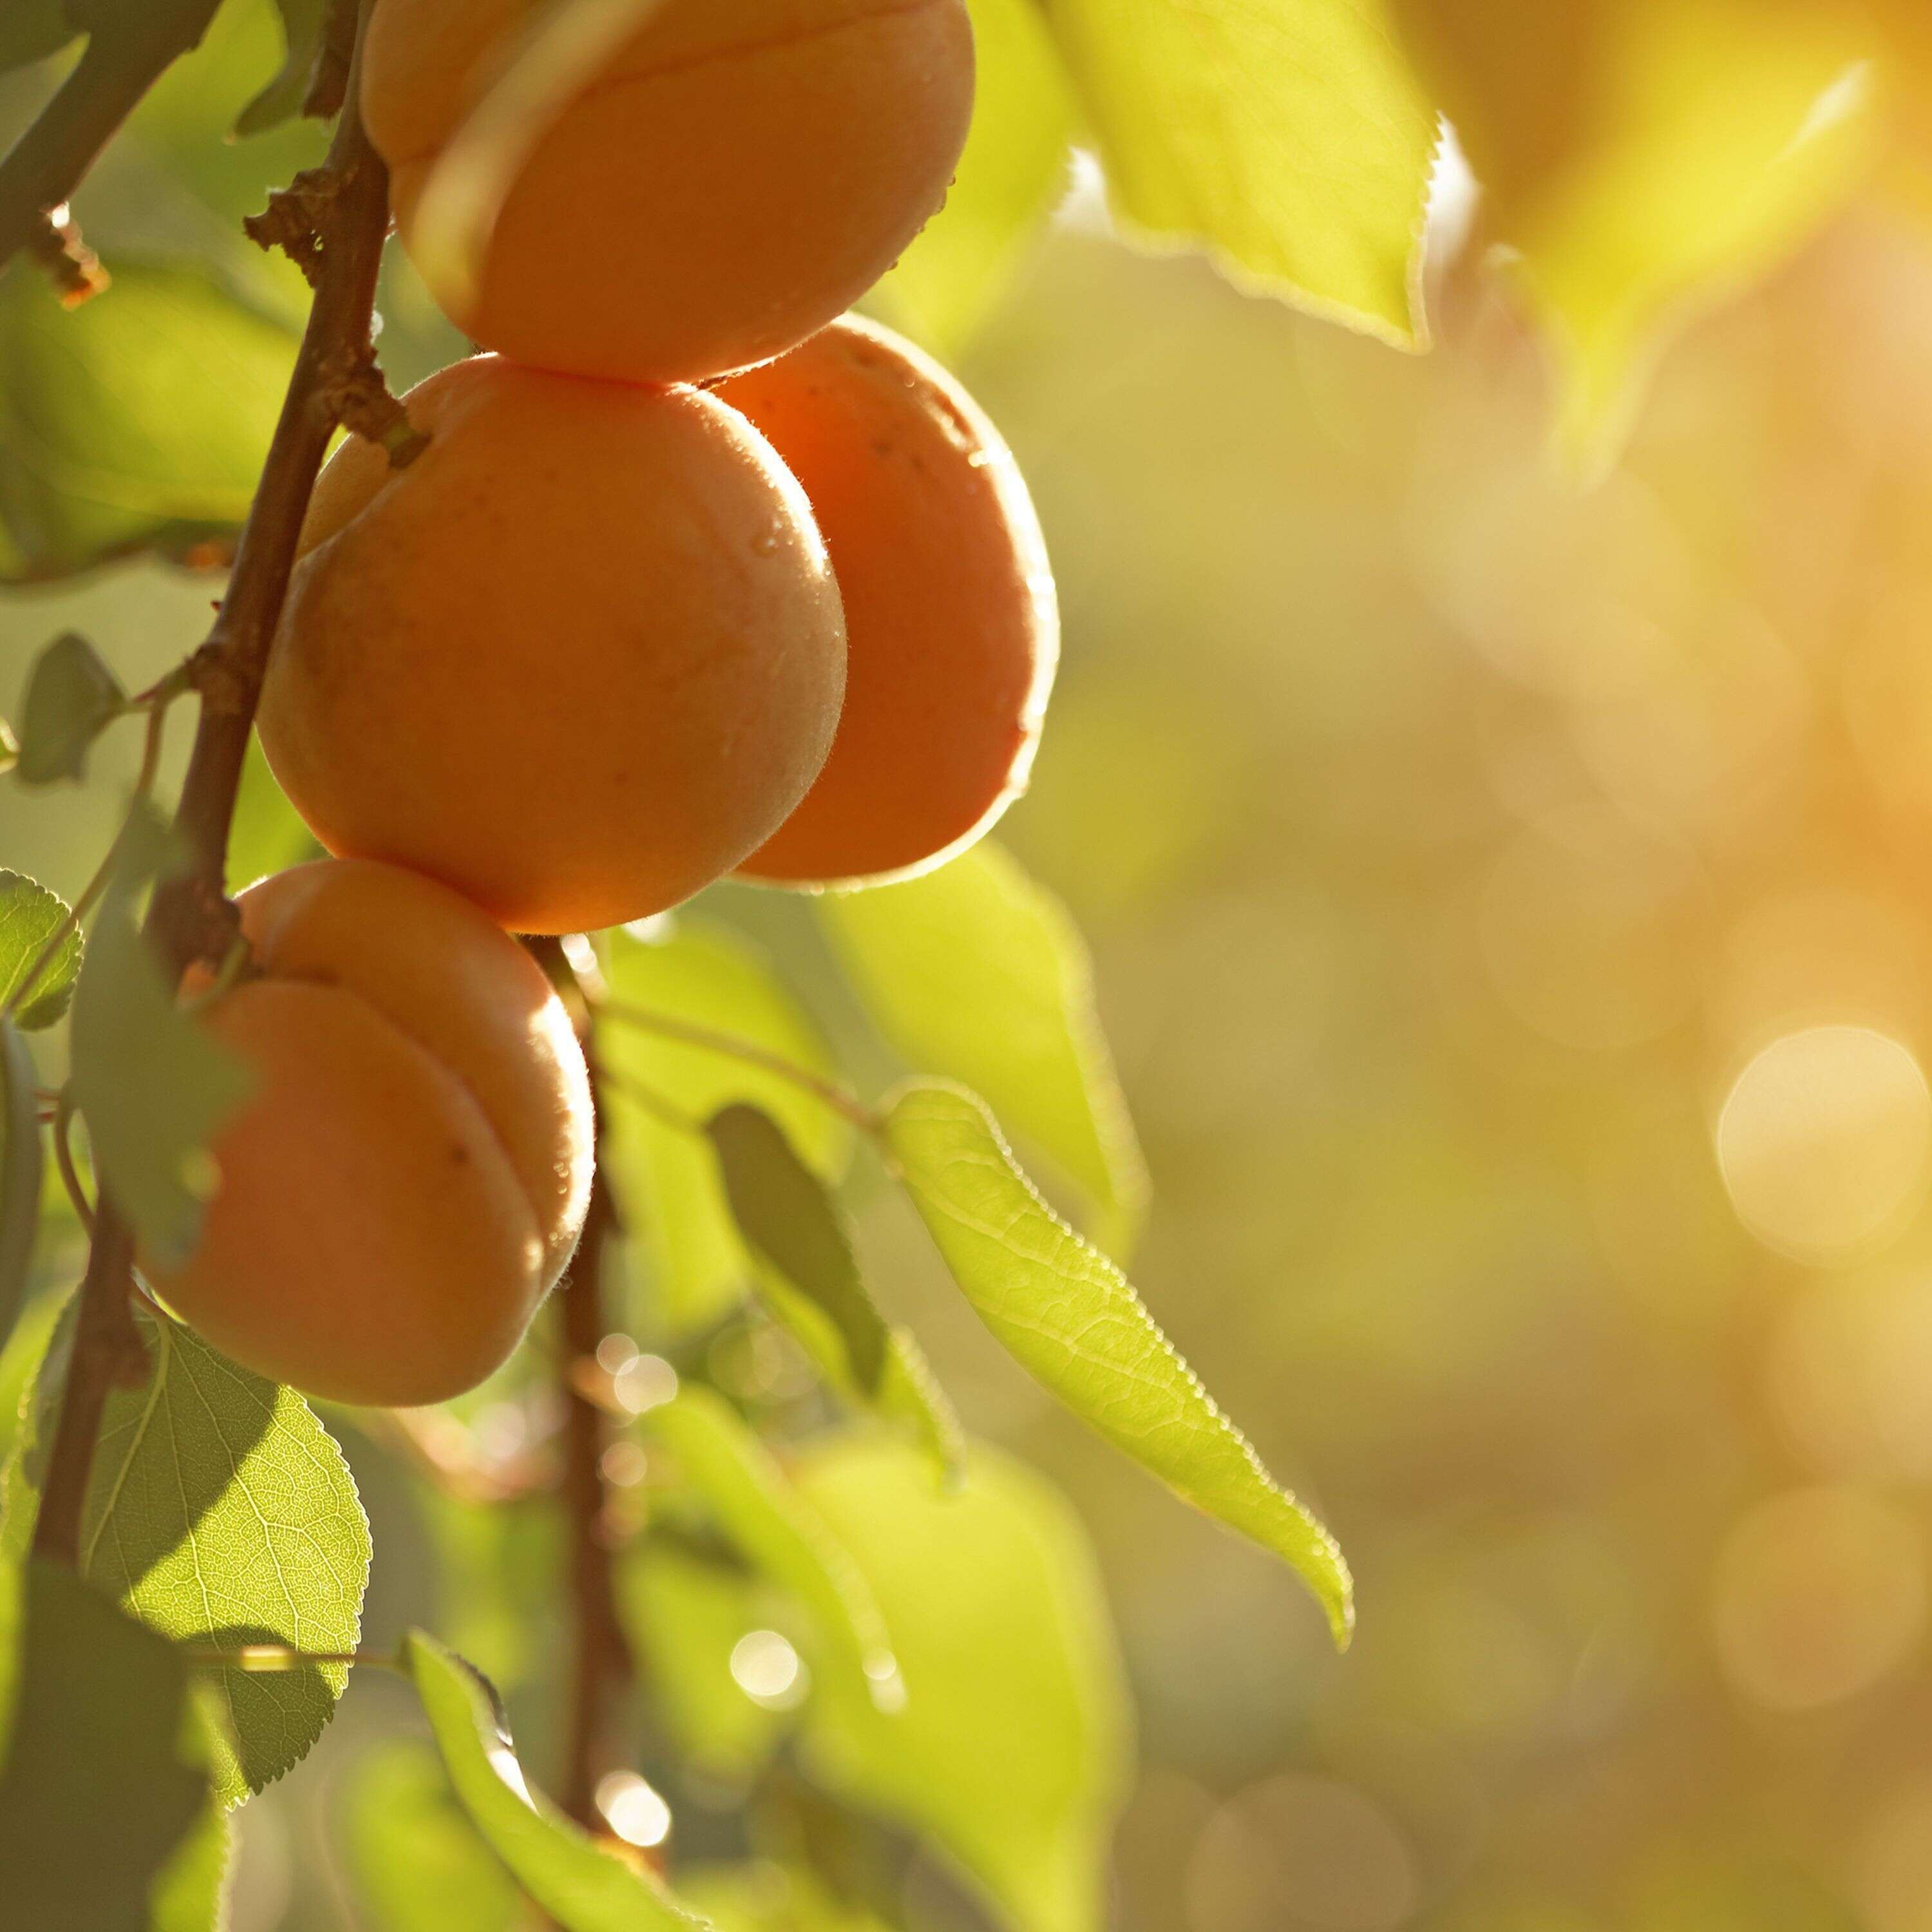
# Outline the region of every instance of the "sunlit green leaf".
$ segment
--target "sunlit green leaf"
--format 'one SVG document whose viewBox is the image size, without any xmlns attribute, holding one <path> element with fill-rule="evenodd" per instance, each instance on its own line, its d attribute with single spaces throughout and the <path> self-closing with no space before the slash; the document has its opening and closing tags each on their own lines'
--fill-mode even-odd
<svg viewBox="0 0 1932 1932">
<path fill-rule="evenodd" d="M 1393 40 L 1380 0 L 1054 0 L 1047 10 L 1104 162 L 1114 205 L 1129 226 L 1158 246 L 1204 246 L 1234 280 L 1407 346 L 1424 332 L 1414 292 L 1418 248 L 1436 136 L 1433 113 Z"/>
<path fill-rule="evenodd" d="M 250 1090 L 248 1068 L 176 1004 L 135 918 L 139 892 L 159 866 L 164 847 L 160 830 L 149 820 L 130 844 L 127 860 L 105 897 L 76 992 L 72 1025 L 72 1088 L 87 1122 L 97 1169 L 141 1239 L 144 1252 L 163 1266 L 178 1265 L 194 1247 L 203 1208 L 217 1181 L 208 1142 Z"/>
<path fill-rule="evenodd" d="M 350 1880 L 374 1932 L 515 1932 L 528 1922 L 523 1894 L 457 1804 L 435 1754 L 412 1742 L 394 1740 L 379 1744 L 358 1758 L 346 1777 L 340 1830 Z"/>
<path fill-rule="evenodd" d="M 1252 1446 L 1207 1394 L 1118 1268 L 1055 1216 L 1017 1166 L 992 1117 L 975 1096 L 956 1088 L 920 1082 L 902 1088 L 888 1108 L 886 1136 L 914 1201 L 958 1286 L 997 1339 L 1040 1383 L 1109 1442 L 1161 1478 L 1185 1500 L 1288 1562 L 1324 1606 L 1338 1642 L 1346 1642 L 1353 1617 L 1349 1572 L 1333 1538 L 1267 1472 Z"/>
<path fill-rule="evenodd" d="M 116 258 L 112 287 L 77 308 L 64 310 L 43 276 L 15 273 L 0 280 L 0 579 L 62 576 L 143 547 L 182 556 L 208 539 L 231 537 L 244 516 L 278 414 L 295 351 L 294 332 L 241 304 L 199 268 Z"/>
<path fill-rule="evenodd" d="M 35 660 L 22 709 L 18 776 L 25 784 L 40 784 L 83 778 L 88 750 L 99 734 L 126 709 L 126 693 L 112 672 L 87 639 L 70 632 L 56 638 Z"/>
<path fill-rule="evenodd" d="M 826 1179 L 836 1179 L 848 1161 L 853 1135 L 849 1124 L 790 1081 L 724 1053 L 660 1036 L 620 1017 L 624 1006 L 727 1034 L 829 1079 L 836 1072 L 822 1038 L 760 954 L 742 938 L 716 925 L 686 919 L 663 941 L 646 941 L 619 931 L 608 936 L 605 965 L 614 1016 L 599 1028 L 613 1181 L 627 1222 L 656 1264 L 651 1314 L 674 1334 L 703 1327 L 732 1306 L 752 1282 L 753 1266 L 734 1224 L 711 1149 L 703 1137 L 658 1117 L 646 1102 L 650 1095 L 666 1100 L 695 1126 L 734 1101 L 754 1105 L 778 1121 L 808 1165 Z"/>
<path fill-rule="evenodd" d="M 994 1450 L 975 1449 L 961 1493 L 937 1495 L 922 1457 L 884 1435 L 871 1432 L 823 1442 L 801 1456 L 795 1478 L 866 1574 L 895 1634 L 908 1696 L 902 1714 L 882 1714 L 842 1678 L 819 1682 L 808 1708 L 803 1743 L 811 1771 L 836 1791 L 927 1836 L 976 1882 L 1015 1932 L 1096 1932 L 1102 1921 L 1103 1873 L 1114 1808 L 1124 1793 L 1126 1718 L 1125 1689 L 1093 1561 L 1072 1510 L 1041 1479 Z"/>
<path fill-rule="evenodd" d="M 955 1474 L 962 1444 L 957 1418 L 910 1332 L 886 1323 L 861 1276 L 848 1231 L 824 1184 L 800 1160 L 777 1124 L 754 1108 L 734 1104 L 707 1124 L 734 1216 L 749 1245 L 764 1264 L 758 1276 L 762 1296 L 832 1382 L 850 1398 L 871 1405 L 881 1416 L 904 1418 L 920 1432 L 944 1474 Z"/>
<path fill-rule="evenodd" d="M 675 1667 L 651 1673 L 656 1714 L 682 1759 L 713 1778 L 741 1783 L 749 1779 L 773 1752 L 785 1720 L 781 1714 L 752 1700 L 732 1673 L 732 1654 L 740 1640 L 770 1622 L 761 1601 L 772 1592 L 728 1552 L 710 1550 L 661 1525 L 634 1542 L 620 1559 L 616 1576 L 619 1610 L 636 1652 L 650 1670 L 652 1660 L 675 1660 Z"/>
<path fill-rule="evenodd" d="M 946 356 L 964 346 L 993 304 L 1066 184 L 1075 117 L 1070 88 L 1048 30 L 1046 12 L 1033 0 L 971 0 L 976 72 L 974 114 L 967 144 L 941 212 L 930 221 L 879 286 L 874 298 L 887 314 Z"/>
<path fill-rule="evenodd" d="M 139 1316 L 151 1366 L 145 1385 L 110 1395 L 81 1528 L 82 1570 L 143 1622 L 167 1637 L 212 1650 L 271 1642 L 328 1654 L 355 1648 L 371 1553 L 367 1522 L 340 1450 L 298 1396 L 234 1365 L 177 1323 Z M 217 1786 L 230 1802 L 279 1776 L 302 1758 L 329 1720 L 346 1678 L 341 1666 L 284 1671 L 207 1672 L 230 1734 L 217 1753 Z M 64 1352 L 58 1350 L 37 1406 L 49 1407 Z"/>
<path fill-rule="evenodd" d="M 1583 0 L 1565 7 L 1498 9 L 1488 0 L 1395 0 L 1395 9 L 1486 190 L 1485 233 L 1508 246 L 1552 338 L 1563 381 L 1560 435 L 1572 458 L 1594 465 L 1614 452 L 1653 358 L 1669 333 L 1790 253 L 1852 189 L 1869 160 L 1874 126 L 1864 110 L 1871 46 L 1851 10 L 1802 0 Z"/>
<path fill-rule="evenodd" d="M 158 1878 L 152 1894 L 151 1932 L 228 1932 L 226 1900 L 229 1862 L 233 1847 L 233 1829 L 228 1814 L 212 1796 L 198 1821 Z M 211 1740 L 217 1734 L 212 1725 L 206 1735 Z"/>
<path fill-rule="evenodd" d="M 70 909 L 57 896 L 20 873 L 0 869 L 0 1004 L 14 998 L 46 944 L 70 916 Z M 40 975 L 33 992 L 16 1008 L 12 1018 L 23 1030 L 32 1030 L 54 1024 L 66 1011 L 81 964 L 82 941 L 77 928 L 70 933 Z"/>
<path fill-rule="evenodd" d="M 526 1892 L 568 1932 L 686 1932 L 705 1922 L 682 1910 L 663 1888 L 617 1860 L 530 1787 L 515 1756 L 499 1703 L 484 1679 L 434 1639 L 418 1630 L 405 1639 L 404 1657 L 428 1718 L 434 1742 L 459 1802 L 477 1829 Z"/>
<path fill-rule="evenodd" d="M 1094 1213 L 1095 1237 L 1112 1252 L 1130 1247 L 1147 1200 L 1146 1172 L 1095 1011 L 1090 959 L 1066 909 L 993 842 L 985 842 L 927 877 L 868 892 L 828 896 L 818 902 L 826 929 L 879 1028 L 914 1070 L 960 1081 L 986 1096 L 1004 1121 L 1082 1191 Z"/>
<path fill-rule="evenodd" d="M 0 1346 L 10 1336 L 24 1299 L 38 1226 L 42 1184 L 43 1150 L 35 1094 L 33 1064 L 21 1035 L 10 1021 L 0 1019 Z"/>
<path fill-rule="evenodd" d="M 26 1571 L 12 1719 L 0 1771 L 0 1862 L 8 1922 L 26 1928 L 146 1928 L 157 1904 L 183 1883 L 178 1859 L 198 1858 L 210 1803 L 206 1733 L 181 1654 L 163 1639 L 125 1616 L 91 1585 L 64 1569 L 36 1562 Z"/>
<path fill-rule="evenodd" d="M 0 717 L 0 776 L 14 769 L 18 762 L 19 748 L 17 738 L 5 718 Z"/>
<path fill-rule="evenodd" d="M 772 1454 L 721 1395 L 702 1386 L 687 1384 L 676 1397 L 647 1412 L 643 1424 L 652 1439 L 673 1453 L 683 1486 L 700 1500 L 723 1534 L 754 1567 L 796 1596 L 814 1620 L 821 1640 L 821 1653 L 883 1708 L 896 1708 L 902 1696 L 886 1628 L 862 1575 Z"/>
<path fill-rule="evenodd" d="M 692 1868 L 680 1874 L 680 1891 L 694 1906 L 706 1915 L 719 1932 L 888 1932 L 883 1922 L 867 1910 L 837 1900 L 811 1873 L 762 1860 L 746 1864 Z"/>
</svg>

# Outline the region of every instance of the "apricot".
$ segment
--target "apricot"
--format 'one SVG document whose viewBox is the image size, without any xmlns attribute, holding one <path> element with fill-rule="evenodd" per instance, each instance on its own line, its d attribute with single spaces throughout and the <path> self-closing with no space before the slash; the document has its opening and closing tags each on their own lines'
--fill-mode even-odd
<svg viewBox="0 0 1932 1932">
<path fill-rule="evenodd" d="M 941 203 L 964 142 L 974 92 L 973 44 L 966 0 L 662 0 L 538 136 L 512 180 L 487 239 L 474 294 L 450 319 L 478 343 L 538 366 L 628 380 L 695 380 L 752 364 L 790 348 L 834 317 L 886 270 Z M 380 0 L 364 53 L 360 101 L 372 140 L 391 168 L 392 199 L 404 248 L 415 248 L 422 190 L 446 143 L 516 55 L 528 0 Z"/>
<path fill-rule="evenodd" d="M 413 872 L 370 862 L 323 860 L 271 876 L 238 901 L 256 972 L 209 1008 L 205 1024 L 254 1070 L 255 1090 L 212 1148 L 220 1178 L 193 1255 L 177 1271 L 143 1270 L 166 1299 L 212 1342 L 246 1366 L 319 1396 L 359 1405 L 416 1406 L 445 1400 L 478 1384 L 508 1356 L 573 1250 L 585 1215 L 592 1163 L 592 1101 L 584 1059 L 566 1012 L 542 970 L 500 926 L 456 893 Z"/>
<path fill-rule="evenodd" d="M 984 832 L 1025 785 L 1057 664 L 1059 634 L 1054 589 L 1040 526 L 1011 452 L 958 383 L 910 344 L 875 324 L 847 317 L 782 359 L 734 378 L 716 391 L 764 433 L 804 487 L 826 541 L 844 601 L 848 645 L 846 702 L 829 760 L 803 802 L 738 870 L 758 880 L 802 884 L 851 882 L 903 874 L 950 857 Z"/>
<path fill-rule="evenodd" d="M 488 356 L 445 369 L 405 398 L 410 418 L 432 439 L 413 463 L 393 470 L 379 448 L 352 439 L 330 460 L 310 506 L 257 721 L 269 763 L 292 800 L 328 851 L 408 866 L 454 886 L 512 930 L 549 933 L 598 928 L 664 910 L 732 867 L 777 829 L 816 776 L 831 743 L 844 688 L 844 644 L 838 590 L 805 496 L 766 443 L 735 411 L 694 388 L 622 386 L 530 370 Z"/>
</svg>

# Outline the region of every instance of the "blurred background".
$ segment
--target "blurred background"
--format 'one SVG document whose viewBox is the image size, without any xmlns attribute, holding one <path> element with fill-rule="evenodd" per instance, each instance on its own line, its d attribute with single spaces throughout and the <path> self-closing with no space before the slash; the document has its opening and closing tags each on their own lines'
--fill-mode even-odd
<svg viewBox="0 0 1932 1932">
<path fill-rule="evenodd" d="M 882 1295 L 915 1323 L 968 1422 L 1050 1473 L 1086 1520 L 1104 1570 L 1139 1712 L 1139 1779 L 1115 1843 L 1115 1922 L 1130 1932 L 1932 1932 L 1932 262 L 1922 238 L 1860 209 L 1670 350 L 1615 470 L 1583 488 L 1549 458 L 1550 387 L 1539 348 L 1474 252 L 1444 269 L 1435 352 L 1412 358 L 1236 293 L 1198 263 L 1130 254 L 1078 190 L 959 369 L 1017 448 L 1048 530 L 1065 608 L 1067 654 L 1034 788 L 1001 836 L 1079 918 L 1155 1187 L 1136 1282 L 1221 1402 L 1337 1532 L 1358 1577 L 1360 1635 L 1341 1660 L 1287 1575 L 1184 1510 L 1046 1404 L 981 1333 L 902 1214 L 861 1198 L 862 1233 Z M 82 204 L 90 240 L 208 254 L 313 139 L 298 129 L 220 148 L 238 98 L 215 60 L 170 81 Z M 403 1691 L 362 1676 L 313 1757 L 245 1810 L 234 1932 L 304 1932 L 363 1922 L 340 1858 L 340 1780 L 372 1741 L 412 1720 Z M 13 711 L 33 652 L 62 628 L 82 628 L 137 686 L 199 640 L 219 578 L 145 562 L 0 596 L 0 710 Z M 111 741 L 84 796 L 0 793 L 4 862 L 74 892 L 112 832 L 134 747 Z M 436 1614 L 440 1526 L 397 1474 L 350 1437 L 377 1545 L 369 1641 Z M 388 291 L 385 362 L 410 380 L 454 352 L 407 286 Z M 237 247 L 220 260 L 273 323 L 299 291 Z M 710 896 L 721 916 L 781 939 L 796 908 L 729 890 Z M 244 74 L 264 64 L 245 10 L 213 53 Z M 910 1924 L 956 1922 L 915 1883 Z"/>
</svg>

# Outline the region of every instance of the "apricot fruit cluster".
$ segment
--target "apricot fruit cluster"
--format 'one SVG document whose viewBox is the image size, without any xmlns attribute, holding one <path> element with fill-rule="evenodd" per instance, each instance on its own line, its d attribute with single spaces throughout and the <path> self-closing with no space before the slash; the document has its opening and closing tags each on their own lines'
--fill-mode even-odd
<svg viewBox="0 0 1932 1932">
<path fill-rule="evenodd" d="M 568 1258 L 582 1221 L 591 1158 L 590 1098 L 580 1052 L 545 977 L 510 935 L 588 932 L 658 914 L 724 876 L 803 888 L 872 884 L 938 863 L 985 832 L 1026 780 L 1058 657 L 1054 592 L 1040 528 L 1011 452 L 957 382 L 908 343 L 841 311 L 883 272 L 943 198 L 970 116 L 973 47 L 963 0 L 658 0 L 518 148 L 458 324 L 483 346 L 403 399 L 421 446 L 406 462 L 352 436 L 326 466 L 307 515 L 256 720 L 272 769 L 332 859 L 263 882 L 241 901 L 256 974 L 211 1007 L 208 1024 L 257 1070 L 256 1096 L 215 1148 L 221 1179 L 194 1256 L 156 1286 L 218 1345 L 262 1372 L 350 1402 L 428 1402 L 471 1386 L 505 1358 Z M 440 169 L 526 52 L 526 0 L 376 0 L 360 71 L 362 110 L 386 160 L 404 246 L 420 248 Z"/>
</svg>

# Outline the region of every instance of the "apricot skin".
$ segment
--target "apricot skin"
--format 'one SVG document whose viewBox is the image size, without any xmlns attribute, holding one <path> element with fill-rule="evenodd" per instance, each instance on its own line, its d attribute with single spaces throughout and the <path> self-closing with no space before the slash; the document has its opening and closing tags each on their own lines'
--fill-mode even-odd
<svg viewBox="0 0 1932 1932">
<path fill-rule="evenodd" d="M 450 319 L 478 343 L 540 367 L 628 380 L 699 380 L 780 354 L 832 319 L 889 267 L 942 202 L 964 141 L 974 91 L 973 39 L 964 0 L 664 0 L 538 139 L 497 212 L 472 305 Z M 405 248 L 413 242 L 418 197 L 442 148 L 514 52 L 524 0 L 380 0 L 368 33 L 360 98 L 371 137 L 391 168 L 392 198 Z"/>
<path fill-rule="evenodd" d="M 781 360 L 733 379 L 716 391 L 763 430 L 801 482 L 817 515 L 842 589 L 849 643 L 846 704 L 826 766 L 798 809 L 738 870 L 765 882 L 803 884 L 878 880 L 926 868 L 970 844 L 998 818 L 1026 782 L 1058 662 L 1058 608 L 1042 535 L 1015 461 L 1000 436 L 955 380 L 911 345 L 876 325 L 847 317 Z"/>
<path fill-rule="evenodd" d="M 413 1406 L 443 1400 L 476 1384 L 508 1358 L 572 1252 L 584 1217 L 592 1162 L 592 1100 L 583 1057 L 562 1006 L 536 962 L 484 914 L 433 880 L 370 861 L 322 860 L 270 877 L 240 896 L 242 922 L 260 974 L 219 998 L 206 1019 L 214 1035 L 251 1066 L 256 1085 L 212 1149 L 220 1178 L 193 1255 L 178 1271 L 146 1270 L 160 1293 L 212 1342 L 246 1366 L 320 1397 L 360 1405 Z"/>
<path fill-rule="evenodd" d="M 762 439 L 734 412 L 698 390 L 616 386 L 532 370 L 486 356 L 442 370 L 406 398 L 411 418 L 432 438 L 413 464 L 392 471 L 380 449 L 351 439 L 329 462 L 313 501 L 263 693 L 258 724 L 270 764 L 292 800 L 329 851 L 406 866 L 455 887 L 513 931 L 550 933 L 596 929 L 664 910 L 729 869 L 774 832 L 817 775 L 831 742 L 843 692 L 844 650 L 838 591 L 804 495 Z"/>
</svg>

